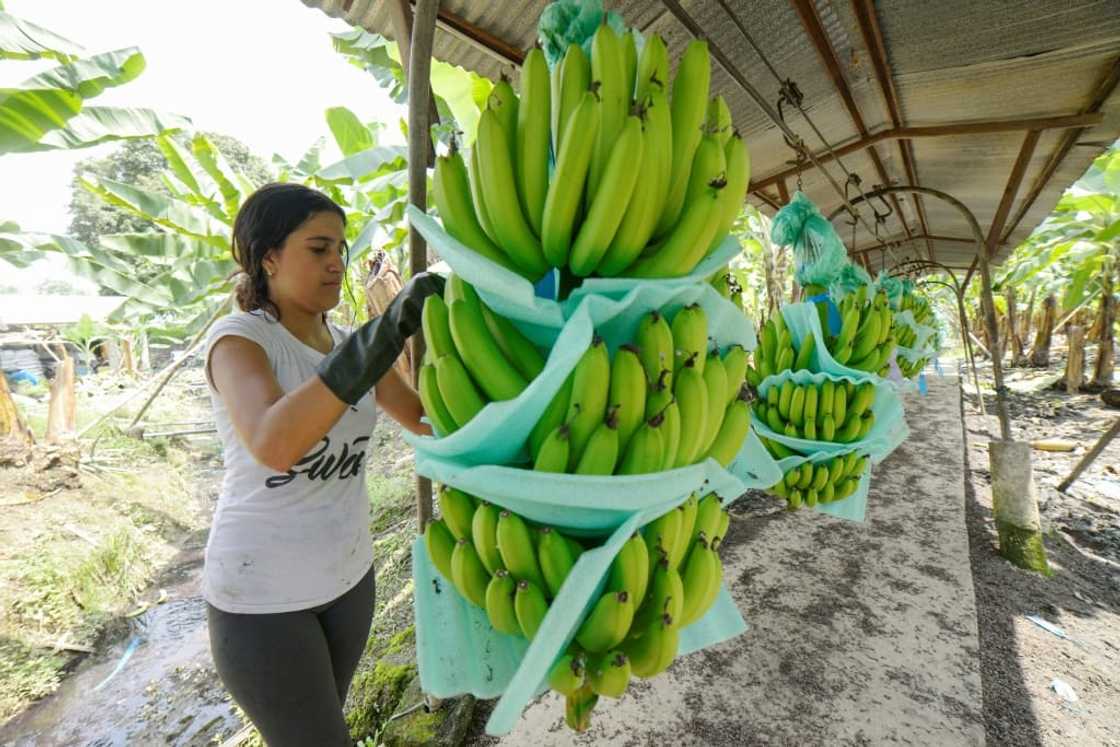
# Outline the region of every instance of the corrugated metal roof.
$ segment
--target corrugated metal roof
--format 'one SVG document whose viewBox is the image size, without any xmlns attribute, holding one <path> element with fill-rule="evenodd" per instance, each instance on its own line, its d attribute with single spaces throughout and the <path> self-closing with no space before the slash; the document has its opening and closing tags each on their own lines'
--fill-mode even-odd
<svg viewBox="0 0 1120 747">
<path fill-rule="evenodd" d="M 880 27 L 903 126 L 912 126 L 1067 115 L 1082 113 L 1120 58 L 1120 3 L 1115 0 L 1069 0 L 1046 3 L 1029 0 L 929 2 L 925 0 L 875 0 L 873 9 Z M 795 80 L 804 95 L 804 108 L 833 147 L 858 140 L 860 135 L 793 2 L 728 3 L 781 77 Z M 912 142 L 917 183 L 951 193 L 970 207 L 986 233 L 992 222 L 1027 132 L 914 138 Z M 877 80 L 855 9 L 863 0 L 815 0 L 811 3 L 840 65 L 840 72 L 869 133 L 891 127 L 887 102 Z M 1103 147 L 1120 136 L 1120 95 L 1113 89 L 1102 104 L 1103 121 L 1082 133 L 1001 248 L 996 260 L 1004 258 L 1050 212 L 1065 189 L 1080 176 Z M 753 183 L 784 170 L 793 156 L 777 128 L 725 70 L 713 61 L 712 90 L 723 94 L 752 152 Z M 535 44 L 537 20 L 547 0 L 511 0 L 499 3 L 474 0 L 443 0 L 441 9 L 523 51 Z M 780 86 L 717 1 L 683 0 L 680 4 L 770 103 L 776 103 Z M 608 2 L 633 28 L 663 36 L 675 60 L 692 36 L 663 3 L 650 0 Z M 503 73 L 516 77 L 512 64 L 453 31 L 444 22 L 436 33 L 435 57 L 493 78 Z M 302 0 L 308 5 L 390 38 L 394 36 L 388 0 Z M 1010 228 L 1027 194 L 1062 141 L 1065 130 L 1045 130 L 1039 140 L 1012 206 L 1005 231 Z M 930 236 L 970 238 L 967 224 L 955 210 L 928 197 L 922 198 Z M 803 189 L 827 214 L 842 201 L 821 173 L 810 171 L 803 174 Z M 897 141 L 886 140 L 875 147 L 891 184 L 909 183 Z M 954 267 L 967 266 L 976 255 L 972 244 L 939 240 L 932 242 L 937 260 Z M 861 175 L 865 191 L 881 181 L 866 149 L 841 158 L 848 170 Z M 825 149 L 798 113 L 786 118 L 814 153 Z M 898 199 L 910 232 L 921 234 L 912 196 Z M 926 256 L 925 241 L 916 241 L 892 251 L 899 258 Z M 897 213 L 879 231 L 882 238 L 906 235 Z M 856 249 L 882 243 L 861 227 L 856 234 Z M 825 165 L 841 184 L 846 179 L 837 161 Z M 852 234 L 841 218 L 836 222 L 847 242 Z M 775 199 L 779 191 L 771 186 L 766 192 Z"/>
</svg>

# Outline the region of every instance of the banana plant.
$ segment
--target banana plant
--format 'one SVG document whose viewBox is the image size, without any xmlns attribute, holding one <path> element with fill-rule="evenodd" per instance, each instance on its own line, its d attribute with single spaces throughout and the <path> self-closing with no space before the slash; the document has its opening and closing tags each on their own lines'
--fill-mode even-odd
<svg viewBox="0 0 1120 747">
<path fill-rule="evenodd" d="M 108 89 L 129 83 L 142 73 L 146 65 L 144 55 L 134 47 L 88 56 L 81 46 L 41 27 L 0 10 L 0 60 L 11 61 L 53 59 L 59 64 L 12 87 L 0 89 L 0 154 L 89 147 L 114 140 L 149 136 L 190 127 L 188 118 L 147 109 L 87 106 L 86 102 Z"/>
</svg>

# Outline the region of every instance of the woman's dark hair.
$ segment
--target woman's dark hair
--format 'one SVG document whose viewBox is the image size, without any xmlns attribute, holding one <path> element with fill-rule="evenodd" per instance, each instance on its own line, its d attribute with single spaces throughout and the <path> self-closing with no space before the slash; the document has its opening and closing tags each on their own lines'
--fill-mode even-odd
<svg viewBox="0 0 1120 747">
<path fill-rule="evenodd" d="M 241 268 L 242 274 L 236 287 L 236 300 L 242 311 L 264 310 L 278 319 L 281 313 L 269 296 L 267 277 L 262 261 L 269 251 L 281 247 L 289 235 L 313 215 L 320 212 L 334 212 L 346 223 L 345 212 L 322 192 L 294 183 L 270 183 L 259 188 L 241 205 L 234 222 L 231 248 L 233 259 Z"/>
</svg>

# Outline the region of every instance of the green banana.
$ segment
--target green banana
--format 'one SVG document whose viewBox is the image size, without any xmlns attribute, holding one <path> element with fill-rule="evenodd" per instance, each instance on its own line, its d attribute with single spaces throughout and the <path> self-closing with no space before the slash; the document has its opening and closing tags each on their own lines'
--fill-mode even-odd
<svg viewBox="0 0 1120 747">
<path fill-rule="evenodd" d="M 504 567 L 497 546 L 497 524 L 500 510 L 492 504 L 487 502 L 481 502 L 474 512 L 472 519 L 472 525 L 471 538 L 480 559 L 489 573 L 493 574 Z"/>
<path fill-rule="evenodd" d="M 642 423 L 631 439 L 616 474 L 625 475 L 644 474 L 661 471 L 664 460 L 663 425 L 664 418 L 660 413 Z"/>
<path fill-rule="evenodd" d="M 718 494 L 710 493 L 699 501 L 694 525 L 688 548 L 689 554 L 701 533 L 710 541 L 715 539 L 721 522 L 722 504 Z"/>
<path fill-rule="evenodd" d="M 694 492 L 677 508 L 681 513 L 681 522 L 673 548 L 668 558 L 670 566 L 674 568 L 679 568 L 691 544 L 693 536 L 695 523 L 698 515 L 699 499 Z"/>
<path fill-rule="evenodd" d="M 595 31 L 591 44 L 591 80 L 598 83 L 598 94 L 601 105 L 601 123 L 595 145 L 586 192 L 587 204 L 593 205 L 617 141 L 622 131 L 626 119 L 631 92 L 626 89 L 624 53 L 621 40 L 605 21 Z"/>
<path fill-rule="evenodd" d="M 584 475 L 613 475 L 619 454 L 619 437 L 617 415 L 616 410 L 608 409 L 606 417 L 596 428 L 592 433 L 576 466 L 574 473 Z"/>
<path fill-rule="evenodd" d="M 419 395 L 425 416 L 429 419 L 437 437 L 444 437 L 454 432 L 458 426 L 442 399 L 439 389 L 436 371 L 433 365 L 425 363 L 421 367 L 418 382 Z"/>
<path fill-rule="evenodd" d="M 847 406 L 848 394 L 846 388 L 841 386 L 837 386 L 834 395 L 832 412 L 834 421 L 839 428 L 847 420 Z"/>
<path fill-rule="evenodd" d="M 530 641 L 534 638 L 548 611 L 548 605 L 543 592 L 538 585 L 526 580 L 521 580 L 517 582 L 514 602 L 515 614 L 523 635 Z"/>
<path fill-rule="evenodd" d="M 813 490 L 819 491 L 823 490 L 825 485 L 829 482 L 831 477 L 829 465 L 823 462 L 816 465 L 812 482 L 810 486 Z"/>
<path fill-rule="evenodd" d="M 678 406 L 674 398 L 666 406 L 662 412 L 664 423 L 662 430 L 662 459 L 661 470 L 667 470 L 673 468 L 679 448 L 681 429 L 681 418 Z"/>
<path fill-rule="evenodd" d="M 715 234 L 710 244 L 709 253 L 715 249 L 729 233 L 742 208 L 749 184 L 751 167 L 750 154 L 744 140 L 739 136 L 738 132 L 734 132 L 724 146 L 726 166 L 726 187 L 721 191 L 718 209 L 721 215 Z"/>
<path fill-rule="evenodd" d="M 656 135 L 651 131 L 663 121 L 663 117 L 655 121 L 648 111 L 644 110 L 642 116 L 642 159 L 637 165 L 630 164 L 628 168 L 637 174 L 629 199 L 625 201 L 619 199 L 615 207 L 625 203 L 625 208 L 617 227 L 596 267 L 596 272 L 603 276 L 613 276 L 619 274 L 632 264 L 648 243 L 658 217 L 658 209 L 660 160 L 665 154 L 653 152 L 652 145 Z"/>
<path fill-rule="evenodd" d="M 633 277 L 647 278 L 680 277 L 688 274 L 704 256 L 714 237 L 721 217 L 717 209 L 721 192 L 727 184 L 721 180 L 717 180 L 706 186 L 694 200 L 686 204 L 680 219 L 662 241 L 655 245 L 650 255 L 637 260 L 626 273 Z"/>
<path fill-rule="evenodd" d="M 478 392 L 466 369 L 456 355 L 446 355 L 436 359 L 434 363 L 439 393 L 457 426 L 461 429 L 485 406 L 485 402 Z"/>
<path fill-rule="evenodd" d="M 431 562 L 445 579 L 452 581 L 451 560 L 456 540 L 446 525 L 442 520 L 434 520 L 429 522 L 425 528 L 425 543 Z"/>
<path fill-rule="evenodd" d="M 635 338 L 647 382 L 655 382 L 663 369 L 670 369 L 670 379 L 666 384 L 672 386 L 672 370 L 674 366 L 674 341 L 670 326 L 664 317 L 655 309 L 640 318 Z"/>
<path fill-rule="evenodd" d="M 779 413 L 783 421 L 789 421 L 793 394 L 796 388 L 792 381 L 788 379 L 781 384 L 778 405 Z"/>
<path fill-rule="evenodd" d="M 690 42 L 680 60 L 672 88 L 671 104 L 672 118 L 672 166 L 669 188 L 661 219 L 658 224 L 656 234 L 663 235 L 669 232 L 677 222 L 682 213 L 693 157 L 701 137 L 701 128 L 706 112 L 711 73 L 710 59 L 706 41 L 697 39 Z M 706 250 L 709 243 L 705 242 L 701 250 Z"/>
<path fill-rule="evenodd" d="M 833 353 L 834 360 L 841 365 L 846 365 L 851 358 L 852 354 L 852 347 L 850 342 L 849 344 Z"/>
<path fill-rule="evenodd" d="M 610 376 L 610 362 L 607 347 L 602 338 L 595 336 L 573 371 L 573 381 L 566 421 L 570 429 L 571 449 L 568 468 L 573 469 L 577 466 L 592 433 L 603 419 L 609 394 Z"/>
<path fill-rule="evenodd" d="M 488 583 L 485 596 L 485 608 L 492 627 L 500 632 L 511 635 L 522 635 L 521 628 L 517 620 L 514 601 L 516 590 L 516 582 L 505 569 L 498 569 Z"/>
<path fill-rule="evenodd" d="M 859 438 L 862 423 L 862 419 L 853 415 L 849 415 L 843 425 L 836 434 L 836 441 L 843 443 L 851 443 Z"/>
<path fill-rule="evenodd" d="M 618 349 L 611 365 L 610 382 L 607 404 L 608 409 L 615 409 L 618 421 L 618 448 L 620 453 L 625 453 L 626 445 L 643 420 L 645 415 L 647 380 L 641 359 L 641 351 L 633 345 L 623 344 Z"/>
<path fill-rule="evenodd" d="M 750 422 L 749 406 L 744 394 L 728 407 L 722 424 L 706 456 L 708 458 L 714 458 L 721 466 L 726 467 L 734 460 L 748 434 Z"/>
<path fill-rule="evenodd" d="M 588 683 L 581 688 L 565 698 L 565 723 L 569 728 L 578 733 L 583 732 L 590 728 L 590 721 L 591 715 L 600 697 L 592 691 Z"/>
<path fill-rule="evenodd" d="M 712 181 L 725 179 L 726 173 L 726 160 L 723 148 L 716 136 L 710 132 L 704 132 L 694 154 L 685 195 L 685 205 L 695 202 Z M 704 249 L 708 248 L 707 244 Z"/>
<path fill-rule="evenodd" d="M 794 488 L 789 491 L 787 499 L 787 506 L 789 510 L 796 510 L 800 508 L 802 504 L 802 492 L 798 489 Z"/>
<path fill-rule="evenodd" d="M 820 390 L 818 385 L 808 384 L 806 386 L 805 399 L 803 409 L 803 418 L 806 423 L 816 423 L 818 416 L 818 410 Z"/>
<path fill-rule="evenodd" d="M 497 235 L 489 218 L 489 212 L 486 207 L 482 187 L 481 173 L 479 165 L 479 149 L 477 144 L 472 148 L 467 165 L 470 185 L 470 193 L 477 219 L 487 238 L 497 247 L 501 250 L 502 254 L 508 256 L 498 243 Z M 520 268 L 510 260 L 511 264 L 521 273 Z"/>
<path fill-rule="evenodd" d="M 785 433 L 785 424 L 781 417 L 779 409 L 775 406 L 769 406 L 766 411 L 767 423 L 771 430 L 778 434 Z M 772 387 L 771 391 L 776 391 L 778 387 Z"/>
<path fill-rule="evenodd" d="M 625 542 L 612 563 L 607 589 L 611 591 L 627 591 L 633 600 L 644 600 L 648 584 L 650 566 L 647 545 L 640 533 L 635 533 Z"/>
<path fill-rule="evenodd" d="M 595 137 L 600 125 L 600 107 L 593 93 L 584 92 L 577 106 L 568 119 L 561 148 L 558 152 L 555 172 L 549 184 L 542 217 L 542 250 L 549 266 L 566 267 L 579 212 L 583 191 L 591 161 Z"/>
<path fill-rule="evenodd" d="M 709 450 L 722 424 L 723 418 L 728 408 L 726 401 L 727 380 L 722 361 L 717 353 L 713 352 L 707 359 L 702 374 L 707 392 L 708 412 L 705 422 L 705 430 L 703 439 L 701 443 L 701 450 L 704 454 Z"/>
<path fill-rule="evenodd" d="M 802 338 L 801 345 L 798 351 L 793 368 L 796 370 L 807 369 L 810 367 L 810 363 L 815 346 L 815 336 L 811 334 L 807 334 Z"/>
<path fill-rule="evenodd" d="M 801 427 L 804 422 L 804 407 L 806 391 L 804 386 L 795 386 L 790 401 L 788 420 L 796 426 Z"/>
<path fill-rule="evenodd" d="M 854 308 L 850 308 L 843 314 L 841 330 L 831 351 L 836 352 L 846 347 L 854 340 L 859 321 L 859 314 L 858 310 Z"/>
<path fill-rule="evenodd" d="M 836 439 L 836 433 L 835 420 L 832 414 L 826 414 L 822 420 L 819 436 L 821 441 L 832 442 Z"/>
<path fill-rule="evenodd" d="M 528 528 L 520 516 L 508 511 L 500 511 L 497 527 L 497 543 L 500 556 L 505 567 L 515 579 L 529 581 L 541 588 L 545 586 Z"/>
<path fill-rule="evenodd" d="M 603 594 L 593 607 L 585 620 L 577 630 L 575 638 L 581 647 L 590 653 L 603 653 L 613 648 L 623 641 L 630 629 L 634 614 L 633 602 L 626 591 L 608 592 Z"/>
<path fill-rule="evenodd" d="M 717 549 L 721 546 L 729 528 L 730 520 L 730 513 L 725 509 L 721 511 L 721 516 L 719 528 L 712 541 L 712 548 Z"/>
<path fill-rule="evenodd" d="M 806 419 L 801 427 L 803 439 L 817 441 L 817 430 L 816 421 Z"/>
<path fill-rule="evenodd" d="M 569 44 L 564 56 L 560 62 L 552 71 L 551 88 L 551 104 L 550 115 L 553 153 L 559 158 L 567 131 L 568 122 L 588 91 L 590 84 L 590 62 L 579 44 L 573 42 Z M 594 143 L 594 135 L 590 142 Z"/>
<path fill-rule="evenodd" d="M 673 366 L 674 373 L 682 367 L 686 361 L 695 356 L 695 367 L 702 375 L 707 361 L 708 331 L 707 314 L 700 305 L 694 303 L 680 309 L 675 315 L 672 322 Z"/>
<path fill-rule="evenodd" d="M 856 335 L 851 356 L 853 360 L 860 360 L 866 357 L 879 343 L 879 337 L 881 318 L 877 313 L 871 313 Z"/>
<path fill-rule="evenodd" d="M 747 375 L 748 369 L 748 358 L 746 350 L 738 344 L 732 344 L 724 353 L 722 359 L 727 381 L 726 404 L 734 400 Z M 751 384 L 757 388 L 757 384 Z"/>
<path fill-rule="evenodd" d="M 455 586 L 467 600 L 479 607 L 485 608 L 487 587 L 490 580 L 490 576 L 480 559 L 471 541 L 466 538 L 460 538 L 457 543 L 452 553 L 451 560 L 452 579 Z"/>
<path fill-rule="evenodd" d="M 708 389 L 703 377 L 697 370 L 695 363 L 698 357 L 693 355 L 677 373 L 674 394 L 677 401 L 681 422 L 679 443 L 674 466 L 681 467 L 693 464 L 702 452 L 703 441 L 707 432 L 707 419 L 711 410 L 708 401 Z"/>
<path fill-rule="evenodd" d="M 473 515 L 476 509 L 474 499 L 467 494 L 453 487 L 442 485 L 438 490 L 438 502 L 440 507 L 441 515 L 449 529 L 456 539 L 471 538 L 472 530 Z"/>
<path fill-rule="evenodd" d="M 474 380 L 478 383 L 489 398 L 494 401 L 513 399 L 519 395 L 527 385 L 527 381 L 507 360 L 487 327 L 481 311 L 481 302 L 463 299 L 453 301 L 449 307 L 449 320 L 452 336 L 461 359 Z"/>
<path fill-rule="evenodd" d="M 573 554 L 571 548 L 560 533 L 550 527 L 542 527 L 538 552 L 538 560 L 546 585 L 550 597 L 555 598 L 575 563 L 577 558 Z"/>
<path fill-rule="evenodd" d="M 629 102 L 635 88 L 635 84 L 637 67 L 637 53 L 635 39 L 631 32 L 625 31 L 620 40 L 622 55 L 624 72 L 625 92 L 626 101 Z"/>
<path fill-rule="evenodd" d="M 866 438 L 874 426 L 875 421 L 875 417 L 873 413 L 868 412 L 861 420 L 861 424 L 857 439 L 858 440 L 862 440 Z"/>
<path fill-rule="evenodd" d="M 531 431 L 528 439 L 531 457 L 535 460 L 544 441 L 553 430 L 564 422 L 568 411 L 573 381 L 573 376 L 569 375 Z"/>
<path fill-rule="evenodd" d="M 702 604 L 711 593 L 711 586 L 718 583 L 717 558 L 708 541 L 707 535 L 702 533 L 697 539 L 687 559 L 682 576 L 682 581 L 684 596 L 680 616 L 679 623 L 681 627 L 685 627 L 698 620 L 706 609 L 702 609 Z"/>
<path fill-rule="evenodd" d="M 635 165 L 641 163 L 643 151 L 643 136 L 641 120 L 636 116 L 629 116 L 613 145 L 598 185 L 598 194 L 604 199 L 592 199 L 589 204 L 588 212 L 572 246 L 569 258 L 569 266 L 574 274 L 585 278 L 595 270 L 606 253 L 624 217 L 624 209 L 620 209 L 620 205 L 628 205 L 635 191 L 638 176 L 642 169 Z M 592 161 L 592 176 L 596 162 Z"/>
<path fill-rule="evenodd" d="M 541 446 L 534 461 L 533 467 L 534 471 L 558 473 L 566 473 L 570 462 L 570 444 L 569 427 L 565 425 L 560 425 L 547 436 Z"/>
<path fill-rule="evenodd" d="M 631 676 L 631 669 L 629 660 L 623 652 L 615 650 L 589 660 L 587 667 L 587 679 L 593 691 L 598 695 L 615 698 L 619 698 L 626 692 Z"/>
<path fill-rule="evenodd" d="M 710 99 L 707 110 L 705 124 L 705 129 L 714 134 L 723 148 L 732 136 L 733 126 L 732 117 L 726 101 L 722 95 L 718 95 Z"/>
<path fill-rule="evenodd" d="M 514 90 L 508 77 L 503 72 L 493 87 L 487 101 L 487 109 L 494 111 L 502 127 L 502 131 L 510 156 L 510 163 L 516 162 L 516 130 L 519 113 L 520 102 Z"/>
<path fill-rule="evenodd" d="M 542 249 L 523 213 L 518 199 L 510 148 L 510 139 L 498 114 L 492 106 L 488 106 L 479 117 L 477 133 L 478 168 L 481 179 L 482 193 L 489 219 L 496 234 L 498 244 L 520 269 L 534 280 L 549 270 Z"/>
<path fill-rule="evenodd" d="M 815 470 L 812 463 L 806 462 L 799 467 L 799 478 L 796 487 L 803 492 L 811 486 L 815 475 Z"/>
<path fill-rule="evenodd" d="M 654 567 L 650 581 L 648 596 L 635 615 L 632 634 L 639 634 L 661 615 L 668 614 L 675 620 L 679 620 L 684 601 L 685 593 L 682 576 L 677 568 L 671 566 L 668 557 L 662 556 Z"/>
<path fill-rule="evenodd" d="M 450 330 L 447 304 L 439 295 L 433 294 L 425 299 L 422 310 L 421 321 L 423 335 L 427 349 L 433 360 L 444 355 L 456 354 L 456 350 Z"/>
<path fill-rule="evenodd" d="M 492 310 L 484 304 L 480 304 L 484 322 L 504 356 L 527 382 L 531 382 L 544 369 L 546 360 L 539 350 L 510 320 Z"/>
<path fill-rule="evenodd" d="M 507 269 L 519 272 L 517 267 L 500 247 L 495 244 L 482 226 L 471 198 L 472 192 L 466 164 L 454 141 L 448 154 L 436 158 L 433 174 L 433 194 L 438 212 L 448 234 L 475 252 Z"/>
<path fill-rule="evenodd" d="M 817 411 L 817 416 L 823 425 L 823 420 L 826 415 L 832 415 L 834 411 L 834 403 L 835 385 L 833 381 L 826 379 L 820 386 L 820 393 Z"/>
<path fill-rule="evenodd" d="M 521 66 L 521 95 L 516 130 L 516 172 L 518 192 L 522 208 L 534 233 L 540 237 L 542 226 L 542 217 L 548 185 L 549 156 L 550 144 L 551 98 L 549 72 L 543 50 L 535 46 L 526 55 Z"/>
<path fill-rule="evenodd" d="M 635 86 L 634 100 L 642 101 L 653 87 L 664 89 L 669 80 L 669 64 L 668 55 L 664 40 L 658 34 L 652 34 L 646 38 L 638 63 Z"/>
<path fill-rule="evenodd" d="M 584 686 L 586 679 L 586 666 L 582 656 L 569 654 L 565 654 L 553 665 L 549 675 L 549 687 L 562 695 L 569 696 L 573 695 Z"/>
<path fill-rule="evenodd" d="M 873 403 L 875 394 L 874 385 L 870 382 L 865 382 L 857 388 L 856 395 L 849 408 L 850 412 L 860 416 L 867 412 Z"/>
<path fill-rule="evenodd" d="M 650 564 L 650 576 L 654 574 L 663 557 L 667 563 L 671 553 L 675 547 L 676 540 L 681 528 L 681 514 L 674 508 L 649 523 L 643 530 L 643 536 L 647 546 L 647 553 Z"/>
<path fill-rule="evenodd" d="M 675 657 L 679 643 L 679 626 L 670 615 L 664 614 L 654 620 L 645 628 L 640 636 L 628 640 L 622 649 L 630 660 L 632 674 L 647 679 L 653 677 L 667 669 Z"/>
</svg>

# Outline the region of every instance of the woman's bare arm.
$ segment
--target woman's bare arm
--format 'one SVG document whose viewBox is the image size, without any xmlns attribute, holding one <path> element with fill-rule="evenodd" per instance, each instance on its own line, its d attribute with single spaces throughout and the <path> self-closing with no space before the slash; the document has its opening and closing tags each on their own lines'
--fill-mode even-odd
<svg viewBox="0 0 1120 747">
<path fill-rule="evenodd" d="M 347 404 L 341 400 L 316 375 L 290 393 L 285 393 L 276 380 L 264 351 L 256 342 L 237 336 L 225 336 L 212 347 L 208 363 L 211 380 L 223 400 L 235 430 L 252 455 L 262 464 L 284 473 L 326 435 L 346 410 Z"/>
<path fill-rule="evenodd" d="M 420 418 L 425 414 L 418 395 L 394 367 L 389 370 L 376 385 L 375 396 L 377 404 L 397 422 L 410 431 L 420 435 L 431 435 L 432 431 L 428 424 L 421 422 Z"/>
</svg>

